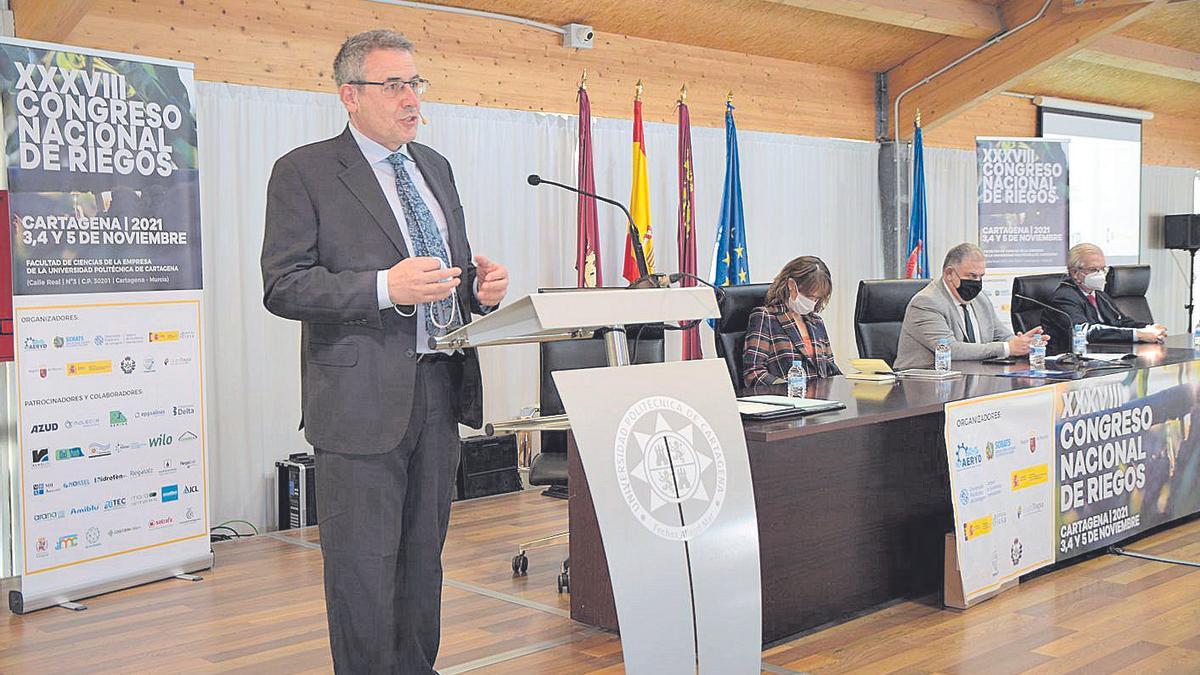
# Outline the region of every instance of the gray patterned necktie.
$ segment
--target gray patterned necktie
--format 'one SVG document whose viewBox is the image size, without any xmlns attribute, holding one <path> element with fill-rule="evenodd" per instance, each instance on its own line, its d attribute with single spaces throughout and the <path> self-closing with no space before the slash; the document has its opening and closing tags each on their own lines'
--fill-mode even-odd
<svg viewBox="0 0 1200 675">
<path fill-rule="evenodd" d="M 419 257 L 433 257 L 442 260 L 447 268 L 451 266 L 449 256 L 430 209 L 420 195 L 404 164 L 407 157 L 398 150 L 387 157 L 395 172 L 396 185 L 413 248 L 412 255 Z M 451 294 L 448 298 L 428 304 L 425 314 L 426 330 L 430 336 L 441 336 L 461 326 L 461 318 L 454 310 L 455 295 Z M 437 325 L 433 322 L 437 315 Z"/>
</svg>

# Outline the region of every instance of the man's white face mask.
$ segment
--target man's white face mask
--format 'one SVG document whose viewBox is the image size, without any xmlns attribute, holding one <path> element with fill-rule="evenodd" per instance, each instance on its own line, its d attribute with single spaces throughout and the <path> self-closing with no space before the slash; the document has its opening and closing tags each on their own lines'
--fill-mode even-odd
<svg viewBox="0 0 1200 675">
<path fill-rule="evenodd" d="M 1083 286 L 1088 289 L 1095 291 L 1103 290 L 1105 286 L 1106 276 L 1103 271 L 1096 271 L 1086 275 L 1083 279 Z"/>
</svg>

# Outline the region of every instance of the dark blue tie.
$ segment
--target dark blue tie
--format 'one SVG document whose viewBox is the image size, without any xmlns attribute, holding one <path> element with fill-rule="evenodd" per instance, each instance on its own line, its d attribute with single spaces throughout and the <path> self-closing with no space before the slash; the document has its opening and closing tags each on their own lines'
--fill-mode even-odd
<svg viewBox="0 0 1200 675">
<path fill-rule="evenodd" d="M 398 150 L 387 157 L 394 170 L 397 189 L 403 213 L 406 219 L 413 248 L 412 255 L 419 257 L 433 257 L 442 260 L 447 268 L 451 267 L 449 256 L 430 209 L 420 195 L 404 164 L 408 158 Z M 441 336 L 461 325 L 461 319 L 454 309 L 454 293 L 446 299 L 430 303 L 425 314 L 426 329 L 430 336 Z M 437 323 L 445 327 L 440 327 L 433 322 L 435 313 L 438 318 Z"/>
</svg>

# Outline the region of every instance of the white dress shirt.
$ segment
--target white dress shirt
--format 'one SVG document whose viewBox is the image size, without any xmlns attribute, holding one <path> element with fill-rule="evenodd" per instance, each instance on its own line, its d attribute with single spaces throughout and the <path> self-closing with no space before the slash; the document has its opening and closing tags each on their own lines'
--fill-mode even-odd
<svg viewBox="0 0 1200 675">
<path fill-rule="evenodd" d="M 408 222 L 405 217 L 396 185 L 396 173 L 388 159 L 393 151 L 362 134 L 351 121 L 349 128 L 355 140 L 375 175 L 400 228 L 406 246 L 410 255 L 415 255 Z M 447 220 L 441 206 L 432 192 L 419 168 L 408 152 L 407 145 L 399 149 L 405 156 L 405 166 L 420 196 L 431 212 L 446 251 L 449 255 Z M 417 353 L 434 353 L 429 347 L 425 316 L 428 305 L 419 302 L 415 307 L 417 324 L 416 349 Z M 376 294 L 379 310 L 391 308 L 394 304 L 390 298 L 387 281 L 387 270 L 379 270 L 377 274 Z"/>
</svg>

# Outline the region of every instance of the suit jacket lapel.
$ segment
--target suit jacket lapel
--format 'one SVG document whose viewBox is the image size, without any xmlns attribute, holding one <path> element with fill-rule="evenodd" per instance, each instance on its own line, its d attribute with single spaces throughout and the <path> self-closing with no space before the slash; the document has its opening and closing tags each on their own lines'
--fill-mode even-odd
<svg viewBox="0 0 1200 675">
<path fill-rule="evenodd" d="M 339 139 L 341 145 L 337 156 L 344 167 L 337 176 L 364 206 L 403 258 L 410 257 L 399 225 L 372 169 L 365 158 L 347 127 Z"/>
<path fill-rule="evenodd" d="M 955 335 L 956 339 L 960 341 L 966 341 L 966 336 L 965 325 L 959 303 L 955 299 L 949 291 L 944 279 L 938 279 L 930 283 L 937 283 L 937 291 L 944 300 L 949 305 L 952 318 L 951 325 L 952 331 Z"/>
<path fill-rule="evenodd" d="M 468 262 L 466 253 L 468 249 L 465 230 L 460 226 L 454 214 L 459 205 L 452 195 L 451 179 L 429 155 L 432 151 L 425 146 L 415 143 L 408 143 L 409 152 L 439 204 L 447 222 L 447 236 L 452 264 L 465 271 Z"/>
<path fill-rule="evenodd" d="M 1104 323 L 1100 314 L 1098 306 L 1094 306 L 1087 296 L 1077 284 L 1071 282 L 1071 287 L 1080 295 L 1085 307 L 1085 311 L 1091 324 L 1099 324 Z"/>
</svg>

